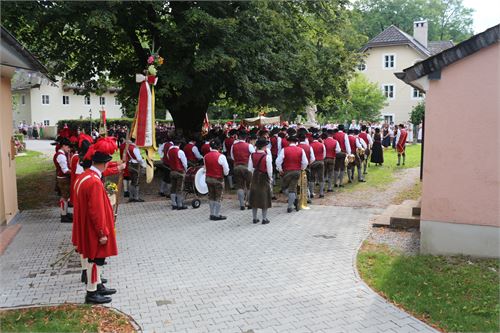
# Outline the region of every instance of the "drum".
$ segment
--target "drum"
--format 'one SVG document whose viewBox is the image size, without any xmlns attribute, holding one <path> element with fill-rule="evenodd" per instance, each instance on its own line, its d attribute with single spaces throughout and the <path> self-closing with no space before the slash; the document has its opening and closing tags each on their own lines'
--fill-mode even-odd
<svg viewBox="0 0 500 333">
<path fill-rule="evenodd" d="M 190 188 L 196 189 L 197 192 L 201 194 L 207 194 L 208 192 L 208 186 L 206 185 L 205 176 L 205 170 L 203 166 L 194 166 L 196 167 L 192 167 L 188 168 L 185 177 L 185 182 L 187 186 L 188 184 Z"/>
</svg>

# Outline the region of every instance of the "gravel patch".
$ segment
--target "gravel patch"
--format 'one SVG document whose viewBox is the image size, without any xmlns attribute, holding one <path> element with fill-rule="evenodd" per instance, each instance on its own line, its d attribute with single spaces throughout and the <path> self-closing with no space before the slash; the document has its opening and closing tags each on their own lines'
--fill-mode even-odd
<svg viewBox="0 0 500 333">
<path fill-rule="evenodd" d="M 367 240 L 371 243 L 378 244 L 383 244 L 388 246 L 393 249 L 401 252 L 407 255 L 415 255 L 419 254 L 420 244 L 420 231 L 417 229 L 400 230 L 396 229 L 384 228 L 373 228 Z"/>
</svg>

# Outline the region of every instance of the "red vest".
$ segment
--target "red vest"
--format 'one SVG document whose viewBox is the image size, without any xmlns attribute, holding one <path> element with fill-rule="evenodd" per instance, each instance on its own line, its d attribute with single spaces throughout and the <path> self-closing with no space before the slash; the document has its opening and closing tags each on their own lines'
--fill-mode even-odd
<svg viewBox="0 0 500 333">
<path fill-rule="evenodd" d="M 277 156 L 278 154 L 278 137 L 279 136 L 275 135 L 270 138 L 271 145 L 271 152 L 272 156 Z"/>
<path fill-rule="evenodd" d="M 194 144 L 190 143 L 188 143 L 184 146 L 184 150 L 186 157 L 188 161 L 196 162 L 197 160 L 196 156 L 194 155 L 193 150 Z"/>
<path fill-rule="evenodd" d="M 167 156 L 169 148 L 173 145 L 172 144 L 171 142 L 167 142 L 164 144 L 163 151 L 163 156 L 162 160 L 164 164 L 165 165 L 169 166 L 169 162 Z"/>
<path fill-rule="evenodd" d="M 345 133 L 342 131 L 338 131 L 340 132 L 335 133 L 333 137 L 336 141 L 337 140 L 340 146 L 341 151 L 345 153 L 346 153 L 345 138 Z"/>
<path fill-rule="evenodd" d="M 351 150 L 351 154 L 354 154 L 356 151 L 356 137 L 355 137 L 352 135 L 348 135 L 349 142 Z"/>
<path fill-rule="evenodd" d="M 68 164 L 68 155 L 60 151 L 57 151 L 54 156 L 53 159 L 54 164 L 56 168 L 56 173 L 57 177 L 65 177 L 70 175 L 64 173 L 61 168 L 57 160 L 58 156 L 61 155 L 65 155 L 68 167 L 68 168 L 70 167 Z"/>
<path fill-rule="evenodd" d="M 289 146 L 289 143 L 286 138 L 282 138 L 281 144 L 282 148 L 282 149 Z"/>
<path fill-rule="evenodd" d="M 368 147 L 369 144 L 368 135 L 366 132 L 362 132 L 357 136 L 361 139 L 366 143 L 367 147 Z"/>
<path fill-rule="evenodd" d="M 399 138 L 399 142 L 397 142 L 398 145 L 402 147 L 406 144 L 407 135 L 407 131 L 403 129 L 397 129 L 401 132 Z"/>
<path fill-rule="evenodd" d="M 210 150 L 210 144 L 208 143 L 204 143 L 201 147 L 201 153 L 203 156 L 207 154 Z"/>
<path fill-rule="evenodd" d="M 320 161 L 324 160 L 325 146 L 325 145 L 317 141 L 313 141 L 311 144 L 315 157 L 316 161 Z"/>
<path fill-rule="evenodd" d="M 248 161 L 250 156 L 249 145 L 248 143 L 244 142 L 238 142 L 233 144 L 232 149 L 233 149 L 234 165 L 248 165 Z"/>
<path fill-rule="evenodd" d="M 298 147 L 299 147 L 303 149 L 306 155 L 306 157 L 309 164 L 310 162 L 310 148 L 312 148 L 308 145 L 310 144 L 300 143 L 299 142 Z"/>
<path fill-rule="evenodd" d="M 134 152 L 134 150 L 136 147 L 137 146 L 133 143 L 130 143 L 128 147 L 128 156 L 127 160 L 133 159 L 137 161 L 138 160 Z"/>
<path fill-rule="evenodd" d="M 336 156 L 336 146 L 338 141 L 335 139 L 331 137 L 329 137 L 324 140 L 324 143 L 326 151 L 326 158 L 335 158 Z"/>
<path fill-rule="evenodd" d="M 252 164 L 255 170 L 256 168 L 257 170 L 257 165 L 258 163 L 258 170 L 263 173 L 267 173 L 266 155 L 268 155 L 266 153 L 262 152 L 256 152 L 251 155 L 252 160 Z M 259 165 L 259 159 L 260 161 L 261 159 L 260 163 Z"/>
<path fill-rule="evenodd" d="M 304 151 L 301 147 L 295 146 L 289 146 L 285 148 L 284 149 L 284 159 L 283 163 L 282 168 L 285 171 L 301 171 L 302 153 Z"/>
<path fill-rule="evenodd" d="M 217 151 L 211 151 L 205 155 L 204 160 L 205 167 L 206 171 L 206 176 L 209 177 L 221 179 L 223 178 L 223 169 L 222 165 L 220 165 L 218 161 L 221 154 Z"/>
<path fill-rule="evenodd" d="M 168 161 L 168 165 L 171 169 L 172 171 L 183 172 L 184 172 L 184 168 L 182 162 L 178 156 L 179 148 L 180 147 L 173 147 L 168 151 L 167 155 Z"/>
</svg>

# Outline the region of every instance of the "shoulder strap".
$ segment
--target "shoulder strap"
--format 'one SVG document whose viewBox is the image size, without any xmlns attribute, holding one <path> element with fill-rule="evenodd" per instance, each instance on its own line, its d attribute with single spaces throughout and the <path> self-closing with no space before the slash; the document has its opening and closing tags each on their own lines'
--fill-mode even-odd
<svg viewBox="0 0 500 333">
<path fill-rule="evenodd" d="M 260 166 L 260 164 L 264 157 L 266 157 L 267 154 L 264 154 L 258 161 L 256 167 L 255 165 L 255 169 L 256 169 L 258 170 Z"/>
</svg>

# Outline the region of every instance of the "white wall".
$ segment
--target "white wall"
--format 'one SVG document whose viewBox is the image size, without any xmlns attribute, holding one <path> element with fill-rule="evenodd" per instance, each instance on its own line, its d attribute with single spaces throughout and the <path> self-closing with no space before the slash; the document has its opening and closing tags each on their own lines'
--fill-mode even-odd
<svg viewBox="0 0 500 333">
<path fill-rule="evenodd" d="M 13 99 L 15 99 L 15 103 L 13 105 L 13 119 L 16 127 L 20 122 L 25 122 L 28 124 L 32 124 L 31 112 L 30 89 L 21 90 L 12 92 Z M 24 105 L 21 103 L 23 94 L 24 95 L 25 103 Z"/>
<path fill-rule="evenodd" d="M 365 59 L 366 70 L 361 72 L 372 82 L 377 83 L 382 90 L 382 84 L 392 84 L 395 88 L 395 95 L 394 99 L 388 99 L 388 105 L 380 112 L 383 114 L 393 114 L 395 123 L 401 123 L 409 120 L 411 109 L 423 99 L 421 98 L 414 99 L 412 96 L 413 88 L 397 78 L 393 73 L 400 72 L 406 68 L 411 66 L 417 61 L 427 58 L 409 46 L 403 45 L 398 46 L 391 46 L 371 48 L 366 51 L 367 55 Z M 391 69 L 383 69 L 384 54 L 395 54 L 395 68 Z"/>
<path fill-rule="evenodd" d="M 32 88 L 29 95 L 31 96 L 25 100 L 30 101 L 29 108 L 31 111 L 31 117 L 30 122 L 44 123 L 48 119 L 50 127 L 56 124 L 60 119 L 88 119 L 90 108 L 92 111 L 92 119 L 99 118 L 99 111 L 104 107 L 107 118 L 120 118 L 122 115 L 121 105 L 115 105 L 115 99 L 116 93 L 107 92 L 102 95 L 105 99 L 105 105 L 101 106 L 99 103 L 99 96 L 95 94 L 90 94 L 90 105 L 84 105 L 84 95 L 74 94 L 73 90 L 63 91 L 62 84 L 59 80 L 57 87 L 48 85 L 44 85 L 37 88 Z M 42 105 L 42 95 L 49 95 L 49 105 Z M 63 102 L 63 96 L 69 96 L 69 104 L 64 106 Z M 25 115 L 26 111 L 19 109 L 19 115 Z M 16 115 L 17 109 L 14 113 Z"/>
</svg>

